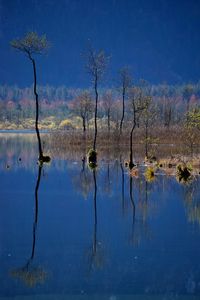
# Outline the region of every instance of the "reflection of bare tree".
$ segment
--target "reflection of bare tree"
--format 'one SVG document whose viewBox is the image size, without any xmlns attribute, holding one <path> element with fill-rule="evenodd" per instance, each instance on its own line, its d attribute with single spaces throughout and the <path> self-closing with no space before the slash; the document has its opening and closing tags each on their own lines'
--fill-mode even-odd
<svg viewBox="0 0 200 300">
<path fill-rule="evenodd" d="M 147 180 L 145 180 L 145 185 L 144 198 L 145 199 L 140 202 L 141 213 L 142 215 L 142 221 L 145 223 L 147 219 L 148 215 L 148 197 L 149 191 L 148 186 L 149 184 Z"/>
<path fill-rule="evenodd" d="M 130 175 L 130 183 L 129 188 L 130 200 L 132 208 L 132 217 L 133 215 L 132 224 L 132 228 L 131 241 L 135 246 L 139 245 L 142 239 L 147 239 L 148 241 L 151 237 L 151 232 L 149 228 L 148 219 L 150 213 L 149 210 L 152 207 L 148 200 L 151 186 L 146 180 L 144 181 L 143 182 L 141 178 L 136 179 L 135 183 L 137 188 L 137 184 L 138 186 L 138 199 L 137 216 L 137 220 L 136 217 L 136 203 L 134 202 L 133 195 L 133 183 L 132 181 L 133 179 Z M 151 212 L 153 213 L 152 209 Z"/>
<path fill-rule="evenodd" d="M 135 224 L 135 209 L 136 211 L 135 204 L 133 198 L 133 192 L 132 194 L 133 185 L 132 180 L 133 180 L 132 176 L 129 176 L 129 190 L 130 200 L 132 208 L 132 224 L 131 237 L 131 241 L 134 242 L 134 238 Z"/>
<path fill-rule="evenodd" d="M 89 272 L 91 272 L 93 268 L 94 269 L 99 268 L 97 269 L 102 268 L 102 267 L 104 263 L 104 259 L 102 251 L 101 244 L 97 239 L 97 226 L 98 222 L 97 213 L 97 186 L 96 173 L 96 169 L 93 169 L 93 173 L 94 191 L 93 203 L 94 207 L 94 222 L 93 237 L 93 241 L 92 246 L 90 250 L 89 257 Z"/>
<path fill-rule="evenodd" d="M 121 183 L 122 181 L 121 187 L 121 191 L 122 207 L 122 212 L 124 216 L 125 210 L 125 204 L 124 189 L 124 170 L 122 161 L 122 157 L 120 154 L 120 161 L 121 177 Z"/>
<path fill-rule="evenodd" d="M 73 184 L 76 188 L 76 190 L 77 190 L 82 194 L 85 199 L 87 199 L 89 193 L 90 193 L 92 186 L 92 181 L 91 172 L 86 165 L 86 159 L 87 158 L 83 157 L 82 162 L 82 168 L 79 174 L 76 174 L 73 178 Z"/>
<path fill-rule="evenodd" d="M 195 223 L 197 222 L 200 226 L 200 207 L 199 188 L 199 183 L 197 178 L 193 177 L 193 181 L 188 184 L 184 186 L 184 198 L 185 206 L 187 211 L 188 219 L 190 222 Z"/>
<path fill-rule="evenodd" d="M 140 227 L 141 229 L 141 235 L 145 235 L 144 236 L 149 239 L 151 237 L 151 233 L 149 229 L 148 223 L 149 209 L 150 209 L 149 196 L 151 186 L 147 180 L 146 179 L 144 183 L 143 181 L 144 190 L 143 191 L 144 198 L 143 196 L 141 200 L 140 198 L 139 207 L 139 208 L 141 215 Z M 152 209 L 151 212 L 152 213 L 153 213 Z"/>
<path fill-rule="evenodd" d="M 107 166 L 107 170 L 104 183 L 103 186 L 104 184 L 104 190 L 107 195 L 110 196 L 112 191 L 111 189 L 111 185 L 110 172 L 110 164 L 108 160 Z"/>
<path fill-rule="evenodd" d="M 47 276 L 47 273 L 39 266 L 34 266 L 33 263 L 35 253 L 36 237 L 37 230 L 38 216 L 38 191 L 39 189 L 42 170 L 43 165 L 39 163 L 38 170 L 38 175 L 36 184 L 35 189 L 35 213 L 33 225 L 32 240 L 32 244 L 31 255 L 26 264 L 22 267 L 11 271 L 11 276 L 21 279 L 27 286 L 32 287 L 36 285 L 37 283 L 41 283 L 40 284 L 44 282 Z"/>
<path fill-rule="evenodd" d="M 97 200 L 96 202 L 97 190 L 96 175 L 96 171 L 94 168 L 93 172 L 94 186 L 94 228 L 93 245 L 93 251 L 94 255 L 96 254 L 97 246 Z"/>
</svg>

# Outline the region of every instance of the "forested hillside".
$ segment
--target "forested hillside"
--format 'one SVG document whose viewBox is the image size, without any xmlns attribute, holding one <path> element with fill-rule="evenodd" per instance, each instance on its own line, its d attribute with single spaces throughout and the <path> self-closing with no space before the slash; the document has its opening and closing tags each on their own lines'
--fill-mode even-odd
<svg viewBox="0 0 200 300">
<path fill-rule="evenodd" d="M 56 87 L 48 86 L 40 86 L 38 90 L 40 102 L 40 112 L 41 128 L 48 129 L 82 129 L 93 126 L 94 96 L 91 90 L 75 89 L 65 87 L 65 86 Z M 187 112 L 194 109 L 198 110 L 200 103 L 200 81 L 196 84 L 186 84 L 175 86 L 165 84 L 148 86 L 148 93 L 152 100 L 151 108 L 153 117 L 152 122 L 156 125 L 168 127 L 175 125 L 181 125 Z M 32 87 L 20 88 L 16 86 L 1 85 L 0 88 L 0 129 L 27 129 L 34 128 L 34 123 L 35 105 Z M 98 117 L 101 127 L 109 126 L 113 129 L 118 128 L 120 120 L 122 106 L 121 99 L 122 97 L 120 88 L 115 88 L 107 89 L 105 88 L 100 90 L 100 97 Z M 132 118 L 129 95 L 128 94 L 125 100 L 125 124 Z M 134 87 L 138 87 L 141 83 L 137 83 Z"/>
</svg>

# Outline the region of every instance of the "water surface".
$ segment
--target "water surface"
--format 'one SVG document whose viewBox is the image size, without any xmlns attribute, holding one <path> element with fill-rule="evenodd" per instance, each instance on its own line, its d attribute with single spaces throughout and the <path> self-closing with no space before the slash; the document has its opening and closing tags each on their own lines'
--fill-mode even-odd
<svg viewBox="0 0 200 300">
<path fill-rule="evenodd" d="M 98 168 L 94 171 L 90 170 L 81 158 L 61 159 L 55 156 L 50 165 L 38 166 L 37 161 L 37 146 L 34 137 L 27 136 L 0 137 L 1 154 L 0 159 L 0 187 L 1 191 L 0 210 L 0 299 L 111 299 L 200 299 L 200 265 L 199 261 L 200 239 L 200 206 L 199 177 L 187 184 L 179 184 L 175 177 L 158 174 L 153 182 L 146 181 L 143 166 L 139 171 L 139 177 L 131 177 L 118 158 L 113 161 L 106 158 L 99 162 Z"/>
</svg>

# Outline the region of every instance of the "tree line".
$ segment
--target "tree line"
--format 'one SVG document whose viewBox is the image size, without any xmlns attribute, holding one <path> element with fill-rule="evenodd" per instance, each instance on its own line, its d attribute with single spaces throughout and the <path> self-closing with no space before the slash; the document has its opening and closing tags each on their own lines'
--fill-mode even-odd
<svg viewBox="0 0 200 300">
<path fill-rule="evenodd" d="M 82 128 L 84 132 L 90 127 L 89 125 L 94 116 L 94 98 L 92 89 L 68 88 L 63 86 L 59 87 L 45 86 L 38 86 L 38 92 L 40 99 L 40 117 L 54 116 L 61 120 L 75 116 L 82 118 Z M 151 115 L 155 117 L 157 124 L 167 127 L 180 124 L 181 125 L 187 111 L 198 107 L 200 103 L 200 83 L 195 84 L 184 84 L 175 86 L 166 84 L 154 85 L 148 85 L 149 95 L 152 99 L 151 104 L 154 108 L 155 112 Z M 10 121 L 19 124 L 21 119 L 30 118 L 34 118 L 35 114 L 35 102 L 32 87 L 21 88 L 14 86 L 0 85 L 0 121 Z M 124 98 L 125 107 L 124 112 L 125 121 L 127 122 L 131 116 L 130 105 L 130 88 L 128 88 L 126 98 L 121 93 L 120 87 L 113 88 L 99 88 L 99 105 L 98 118 L 102 118 L 106 119 L 108 130 L 122 127 L 121 116 L 123 103 L 121 98 Z M 142 81 L 135 84 L 137 88 L 142 87 Z"/>
</svg>

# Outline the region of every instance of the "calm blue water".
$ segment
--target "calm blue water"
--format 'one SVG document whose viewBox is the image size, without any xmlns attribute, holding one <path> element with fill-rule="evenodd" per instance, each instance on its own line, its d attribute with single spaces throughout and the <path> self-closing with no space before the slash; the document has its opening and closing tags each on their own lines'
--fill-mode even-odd
<svg viewBox="0 0 200 300">
<path fill-rule="evenodd" d="M 54 157 L 52 163 L 41 168 L 37 165 L 37 145 L 30 140 L 9 138 L 0 138 L 0 161 L 0 299 L 107 299 L 111 300 L 126 299 L 200 299 L 200 202 L 199 179 L 195 178 L 189 185 L 179 184 L 174 177 L 168 177 L 160 173 L 152 183 L 146 181 L 141 168 L 139 178 L 131 178 L 126 169 L 121 166 L 119 161 L 102 161 L 94 173 L 80 160 L 65 160 Z"/>
</svg>

